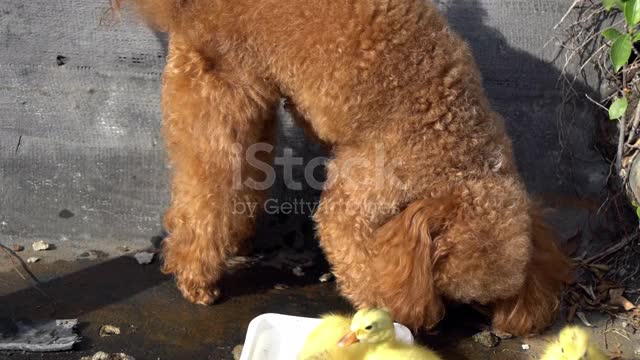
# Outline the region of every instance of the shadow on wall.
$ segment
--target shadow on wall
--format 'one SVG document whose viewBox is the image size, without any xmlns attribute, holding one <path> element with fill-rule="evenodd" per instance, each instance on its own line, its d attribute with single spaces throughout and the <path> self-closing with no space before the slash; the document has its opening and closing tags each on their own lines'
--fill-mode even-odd
<svg viewBox="0 0 640 360">
<path fill-rule="evenodd" d="M 550 62 L 513 47 L 508 42 L 522 41 L 522 37 L 513 36 L 509 40 L 497 30 L 485 24 L 489 16 L 479 0 L 438 0 L 454 29 L 467 39 L 473 51 L 484 79 L 484 84 L 495 110 L 502 114 L 506 122 L 507 130 L 512 138 L 518 167 L 530 191 L 534 193 L 552 193 L 578 197 L 599 198 L 606 181 L 608 166 L 596 149 L 595 139 L 600 116 L 582 94 L 586 93 L 595 99 L 600 98 L 595 90 L 583 82 L 577 81 L 573 86 L 576 92 L 573 99 L 564 99 L 560 71 Z M 535 23 L 525 23 L 528 29 L 550 39 L 554 30 L 537 27 Z M 497 11 L 498 3 L 492 15 L 502 22 L 511 23 L 509 11 Z M 534 16 L 521 22 L 535 21 Z M 546 46 L 555 47 L 553 42 Z M 543 49 L 539 47 L 538 52 L 542 53 Z"/>
<path fill-rule="evenodd" d="M 611 162 L 604 157 L 612 159 L 613 149 L 608 145 L 612 136 L 618 136 L 614 122 L 602 121 L 605 114 L 587 100 L 585 94 L 596 100 L 601 97 L 597 89 L 600 80 L 594 70 L 588 67 L 574 79 L 574 74 L 566 74 L 573 82 L 571 91 L 563 80 L 561 71 L 553 62 L 559 62 L 561 53 L 553 41 L 545 46 L 554 47 L 555 54 L 549 54 L 546 61 L 542 55 L 546 49 L 541 45 L 532 49 L 536 56 L 515 47 L 532 48 L 523 32 L 531 32 L 537 43 L 541 44 L 552 38 L 554 22 L 546 21 L 544 26 L 540 25 L 545 16 L 537 13 L 526 19 L 515 21 L 513 12 L 504 10 L 503 6 L 511 5 L 515 8 L 536 9 L 533 5 L 523 5 L 517 1 L 509 1 L 505 4 L 476 0 L 436 0 L 454 28 L 470 44 L 482 75 L 486 91 L 494 109 L 504 117 L 507 130 L 512 139 L 517 166 L 529 191 L 551 208 L 547 218 L 557 231 L 562 243 L 580 231 L 581 235 L 577 251 L 585 251 L 606 245 L 607 239 L 618 237 L 627 222 L 625 200 L 612 196 L 608 184 Z M 508 38 L 498 30 L 487 25 L 488 22 L 503 24 L 513 24 Z M 560 5 L 553 17 L 559 20 L 566 8 Z M 483 4 L 495 4 L 489 15 Z M 568 72 L 575 71 L 570 64 Z M 554 1 L 545 6 L 554 6 Z"/>
</svg>

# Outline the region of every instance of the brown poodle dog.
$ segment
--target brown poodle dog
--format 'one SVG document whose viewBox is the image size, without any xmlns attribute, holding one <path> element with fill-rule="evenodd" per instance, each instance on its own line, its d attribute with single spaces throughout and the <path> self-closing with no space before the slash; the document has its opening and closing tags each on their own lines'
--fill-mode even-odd
<svg viewBox="0 0 640 360">
<path fill-rule="evenodd" d="M 169 53 L 162 88 L 163 132 L 173 169 L 172 202 L 164 223 L 170 234 L 164 246 L 164 271 L 174 274 L 184 296 L 193 303 L 210 304 L 220 295 L 216 284 L 224 270 L 225 259 L 238 251 L 254 229 L 251 214 L 233 212 L 236 202 L 264 202 L 264 189 L 252 185 L 265 174 L 250 164 L 242 152 L 253 144 L 274 142 L 274 110 L 281 96 L 290 97 L 317 137 L 331 146 L 333 152 L 321 204 L 315 215 L 321 244 L 337 278 L 340 290 L 356 307 L 384 306 L 390 309 L 397 320 L 414 328 L 435 326 L 444 315 L 444 300 L 491 305 L 494 328 L 518 335 L 539 331 L 552 322 L 564 281 L 569 280 L 569 266 L 528 195 L 514 165 L 511 146 L 499 115 L 491 110 L 469 47 L 451 29 L 432 3 L 417 0 L 130 0 L 147 22 L 170 35 Z M 264 151 L 261 161 L 269 161 L 271 153 Z M 244 186 L 236 186 L 239 176 Z"/>
</svg>

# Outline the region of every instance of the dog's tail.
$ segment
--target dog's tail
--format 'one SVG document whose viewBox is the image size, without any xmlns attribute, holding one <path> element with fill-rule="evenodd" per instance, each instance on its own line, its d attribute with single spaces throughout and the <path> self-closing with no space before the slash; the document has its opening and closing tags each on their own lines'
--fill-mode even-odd
<svg viewBox="0 0 640 360">
<path fill-rule="evenodd" d="M 106 15 L 114 19 L 124 8 L 131 6 L 140 17 L 150 26 L 156 30 L 163 32 L 167 32 L 175 20 L 178 13 L 179 0 L 109 0 L 110 4 L 110 8 Z"/>
<path fill-rule="evenodd" d="M 558 247 L 555 235 L 551 228 L 546 224 L 538 207 L 534 207 L 531 212 L 532 224 L 532 257 L 527 269 L 527 274 L 524 286 L 517 295 L 511 298 L 497 302 L 494 311 L 493 324 L 494 328 L 516 335 L 526 335 L 539 332 L 551 324 L 559 307 L 561 293 L 566 284 L 572 281 L 572 268 L 569 260 Z"/>
</svg>

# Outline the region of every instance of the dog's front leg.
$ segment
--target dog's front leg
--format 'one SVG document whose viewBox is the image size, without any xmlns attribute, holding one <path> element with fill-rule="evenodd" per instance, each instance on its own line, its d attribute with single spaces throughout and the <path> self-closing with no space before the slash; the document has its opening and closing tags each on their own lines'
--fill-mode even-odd
<svg viewBox="0 0 640 360">
<path fill-rule="evenodd" d="M 234 74 L 218 70 L 212 60 L 206 59 L 179 39 L 172 38 L 163 80 L 162 102 L 163 108 L 163 134 L 173 170 L 171 204 L 164 221 L 169 235 L 163 246 L 164 272 L 174 274 L 179 288 L 185 298 L 194 303 L 211 304 L 220 296 L 216 283 L 224 270 L 225 258 L 236 253 L 253 231 L 256 208 L 262 208 L 264 184 L 248 182 L 248 178 L 264 180 L 264 174 L 251 165 L 270 162 L 274 134 L 273 113 L 276 94 L 265 84 L 258 81 L 247 84 L 247 73 L 243 73 L 243 81 L 234 81 Z M 262 144 L 248 153 L 257 157 L 247 158 L 247 149 L 256 144 Z"/>
</svg>

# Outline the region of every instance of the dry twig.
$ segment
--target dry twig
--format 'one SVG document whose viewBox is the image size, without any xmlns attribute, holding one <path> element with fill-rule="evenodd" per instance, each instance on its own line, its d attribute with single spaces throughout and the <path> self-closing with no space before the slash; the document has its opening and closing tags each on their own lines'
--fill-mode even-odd
<svg viewBox="0 0 640 360">
<path fill-rule="evenodd" d="M 640 124 L 640 101 L 637 102 L 632 121 L 632 127 L 627 140 L 626 145 L 630 145 L 631 142 L 635 137 L 637 129 Z"/>
<path fill-rule="evenodd" d="M 626 115 L 623 115 L 618 122 L 619 134 L 617 147 L 616 164 L 617 173 L 622 174 L 623 167 L 622 166 L 622 162 L 625 140 L 626 119 Z"/>
<path fill-rule="evenodd" d="M 589 264 L 598 260 L 600 260 L 609 256 L 624 248 L 625 246 L 638 237 L 638 232 L 635 233 L 622 239 L 621 241 L 614 245 L 610 247 L 604 251 L 589 258 L 584 261 L 585 264 Z"/>
<path fill-rule="evenodd" d="M 554 29 L 556 29 L 564 22 L 567 17 L 573 10 L 576 6 L 581 0 L 575 0 L 568 10 L 567 11 L 563 16 L 559 22 L 554 26 Z"/>
<path fill-rule="evenodd" d="M 39 287 L 41 283 L 37 278 L 28 268 L 22 259 L 12 250 L 3 244 L 0 244 L 0 248 L 4 251 L 6 255 L 10 260 L 16 273 L 24 280 L 28 280 L 25 276 L 20 270 L 18 265 L 15 259 L 17 259 L 21 266 L 29 276 L 33 282 L 33 287 L 44 296 L 52 300 L 52 297 Z"/>
</svg>

